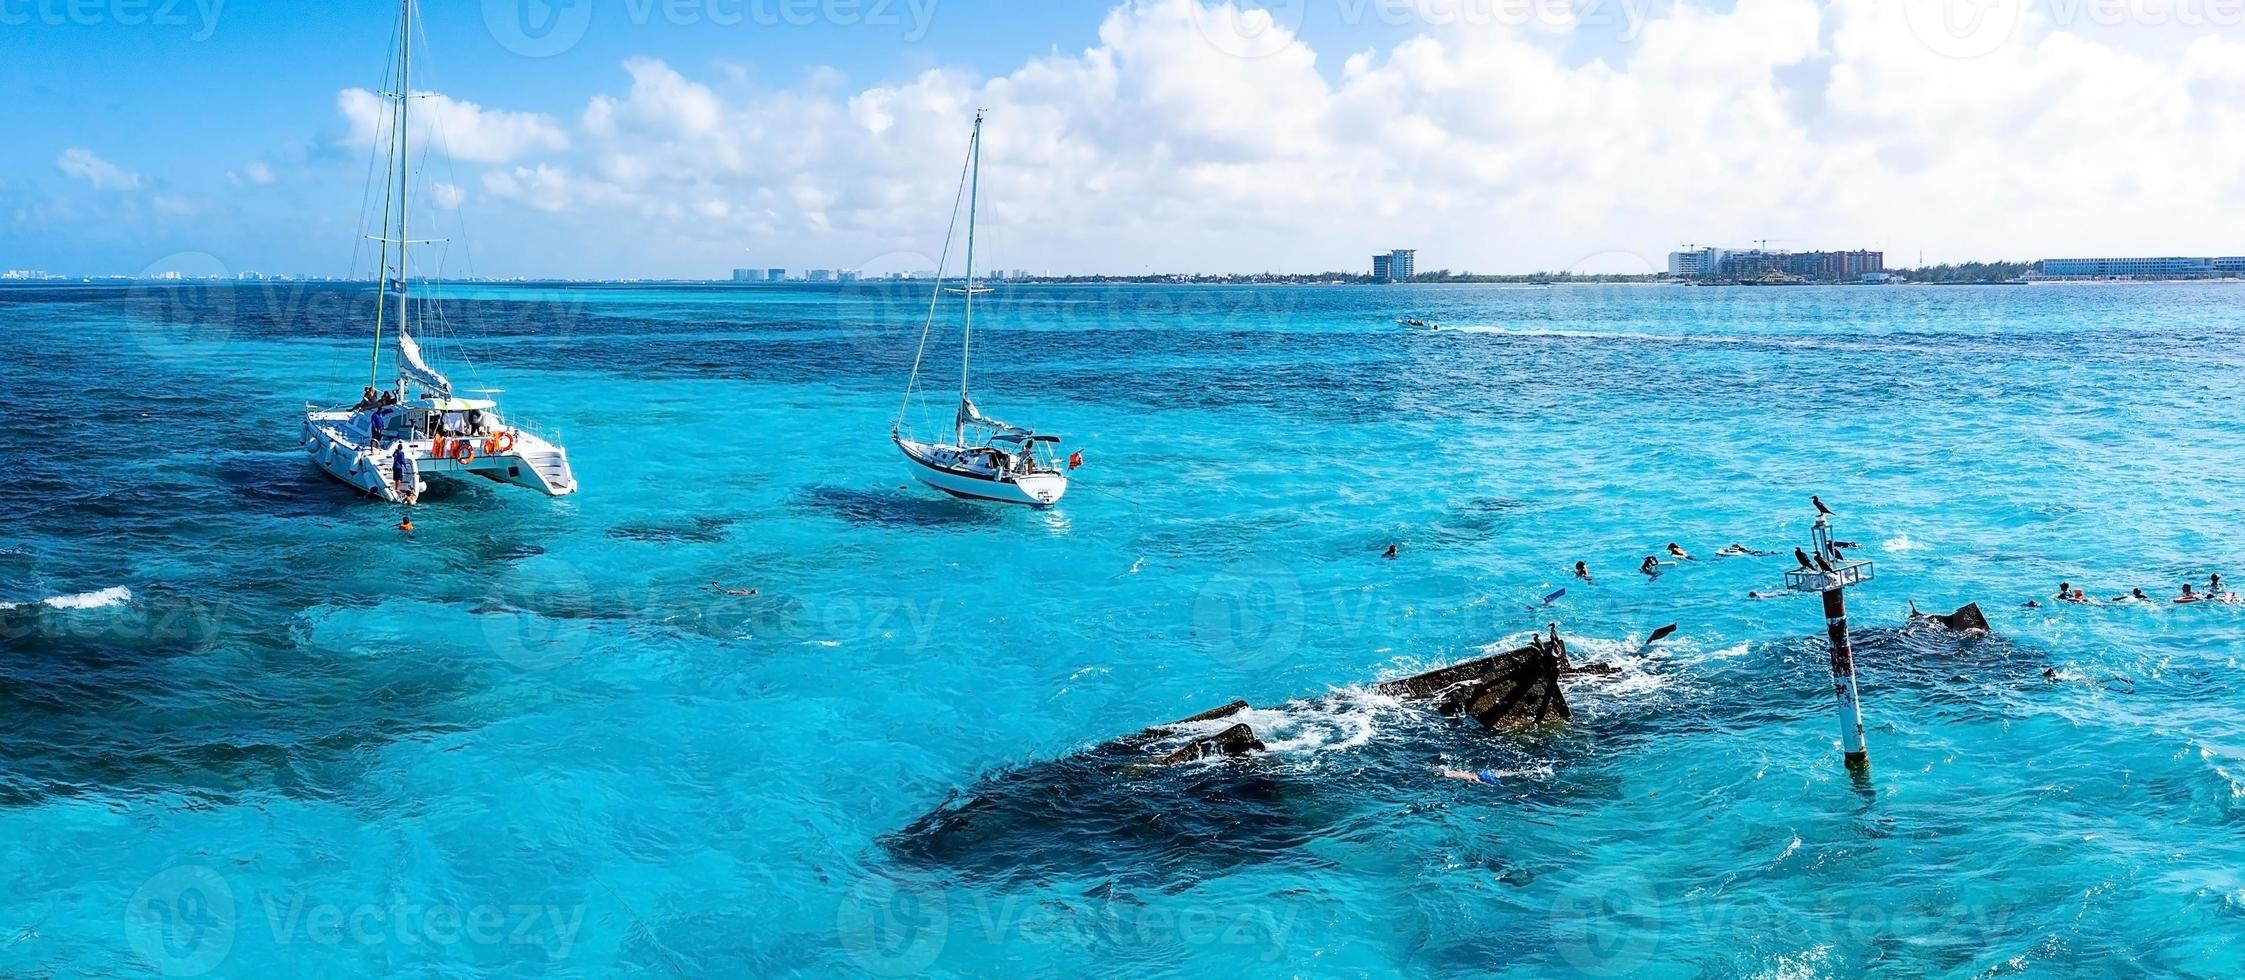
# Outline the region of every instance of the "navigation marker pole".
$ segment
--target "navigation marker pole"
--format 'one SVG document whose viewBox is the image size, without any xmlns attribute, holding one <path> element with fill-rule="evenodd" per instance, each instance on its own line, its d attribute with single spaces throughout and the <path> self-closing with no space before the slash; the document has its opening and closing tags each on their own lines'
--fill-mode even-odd
<svg viewBox="0 0 2245 980">
<path fill-rule="evenodd" d="M 1840 559 L 1832 544 L 1829 518 L 1820 514 L 1812 530 L 1816 558 L 1830 565 L 1831 571 L 1811 567 L 1785 573 L 1786 587 L 1793 592 L 1821 594 L 1830 646 L 1830 668 L 1838 710 L 1842 746 L 1846 768 L 1858 772 L 1867 771 L 1869 764 L 1858 688 L 1849 638 L 1844 589 L 1875 577 L 1870 561 Z"/>
</svg>

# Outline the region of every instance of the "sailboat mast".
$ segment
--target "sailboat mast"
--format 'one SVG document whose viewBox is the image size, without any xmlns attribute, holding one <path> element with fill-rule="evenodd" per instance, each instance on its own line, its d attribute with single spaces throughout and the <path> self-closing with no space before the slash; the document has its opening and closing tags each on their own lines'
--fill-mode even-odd
<svg viewBox="0 0 2245 980">
<path fill-rule="evenodd" d="M 407 126 L 412 93 L 410 79 L 410 54 L 413 29 L 413 0 L 401 0 L 400 90 L 398 94 L 397 128 L 392 136 L 397 158 L 398 200 L 398 264 L 399 276 L 397 328 L 402 337 L 407 329 L 407 292 L 409 280 L 407 205 L 409 193 Z M 401 359 L 397 366 L 396 392 L 400 401 L 405 399 L 404 366 Z"/>
<path fill-rule="evenodd" d="M 974 257 L 975 229 L 979 182 L 980 136 L 982 128 L 982 113 L 978 110 L 970 143 L 971 170 L 968 215 L 968 232 L 965 264 L 965 297 L 961 376 L 960 381 L 961 411 L 957 426 L 957 440 L 963 444 L 965 415 L 964 411 L 969 395 L 969 370 L 971 359 L 971 336 L 975 288 Z"/>
</svg>

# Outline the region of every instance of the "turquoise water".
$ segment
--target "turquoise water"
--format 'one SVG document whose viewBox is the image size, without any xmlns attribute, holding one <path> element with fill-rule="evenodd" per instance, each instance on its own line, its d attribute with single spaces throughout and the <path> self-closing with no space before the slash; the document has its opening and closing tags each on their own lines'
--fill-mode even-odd
<svg viewBox="0 0 2245 980">
<path fill-rule="evenodd" d="M 430 340 L 465 385 L 505 386 L 508 407 L 566 443 L 585 491 L 559 500 L 499 486 L 437 484 L 414 532 L 310 470 L 294 444 L 304 400 L 347 400 L 365 377 L 364 293 L 348 286 L 0 289 L 0 603 L 0 858 L 0 975 L 826 976 L 831 974 L 1605 976 L 2236 975 L 2245 950 L 2245 726 L 2235 693 L 2245 609 L 2216 605 L 2022 605 L 2071 580 L 2101 597 L 2238 574 L 2245 431 L 2234 419 L 2245 286 L 1933 288 L 1023 287 L 994 297 L 977 338 L 978 396 L 987 412 L 1064 434 L 1087 462 L 1061 507 L 1045 512 L 970 505 L 910 486 L 887 439 L 925 295 L 881 288 L 485 287 L 450 289 L 457 343 Z M 1364 693 L 1364 684 L 1503 647 L 1557 621 L 1579 659 L 1621 663 L 1618 677 L 1571 681 L 1572 725 L 1531 736 L 1490 735 Z M 1815 602 L 1747 599 L 1791 562 L 1712 557 L 1727 542 L 1785 554 L 1806 541 L 1817 492 L 1878 577 L 1850 595 L 1873 769 L 1863 782 L 1842 769 Z M 1254 700 L 1268 759 L 1125 778 L 1070 757 L 1103 741 L 1237 697 Z M 914 822 L 964 794 L 1004 801 L 1010 822 L 935 842 Z M 1911 599 L 1928 610 L 1981 601 L 1996 635 L 1972 640 L 1899 629 Z M 1648 581 L 1634 567 L 1671 540 L 1703 557 Z M 1442 766 L 1503 771 L 1495 788 L 1440 778 Z M 1646 633 L 1673 621 L 1676 639 L 1640 652 Z M 1449 329 L 1402 331 L 1406 312 Z"/>
</svg>

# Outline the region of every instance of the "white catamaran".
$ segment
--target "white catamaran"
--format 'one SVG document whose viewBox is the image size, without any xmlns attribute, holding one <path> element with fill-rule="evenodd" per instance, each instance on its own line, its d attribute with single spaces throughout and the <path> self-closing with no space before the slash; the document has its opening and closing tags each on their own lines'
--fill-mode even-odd
<svg viewBox="0 0 2245 980">
<path fill-rule="evenodd" d="M 940 263 L 936 286 L 900 412 L 892 428 L 892 440 L 906 458 L 909 470 L 919 481 L 954 496 L 1044 507 L 1057 503 L 1068 489 L 1069 477 L 1057 455 L 1058 436 L 1041 434 L 982 415 L 969 393 L 969 380 L 972 358 L 972 332 L 975 297 L 991 290 L 976 285 L 974 266 L 975 225 L 983 115 L 976 114 L 966 164 L 967 229 L 964 286 L 946 289 Z M 937 310 L 946 292 L 963 298 L 962 352 L 958 400 L 949 430 L 929 439 L 916 439 L 904 428 Z M 1071 469 L 1079 457 L 1071 456 L 1067 463 Z M 952 221 L 956 224 L 957 205 L 955 201 Z M 948 233 L 944 253 L 950 253 Z"/>
<path fill-rule="evenodd" d="M 318 469 L 361 491 L 387 501 L 416 503 L 429 474 L 468 475 L 528 487 L 552 496 L 574 493 L 578 487 L 563 448 L 503 420 L 492 399 L 456 397 L 450 379 L 427 364 L 410 326 L 428 322 L 434 300 L 409 296 L 408 246 L 415 243 L 406 234 L 410 188 L 407 149 L 412 43 L 416 20 L 413 0 L 401 0 L 394 90 L 384 95 L 391 101 L 379 253 L 370 380 L 356 405 L 323 409 L 308 403 L 300 444 Z M 394 373 L 388 386 L 380 376 L 385 328 L 395 337 Z"/>
</svg>

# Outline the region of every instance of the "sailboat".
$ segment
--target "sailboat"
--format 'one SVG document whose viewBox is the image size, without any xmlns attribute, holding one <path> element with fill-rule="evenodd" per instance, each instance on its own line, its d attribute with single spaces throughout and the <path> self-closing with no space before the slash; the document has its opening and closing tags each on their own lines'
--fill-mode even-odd
<svg viewBox="0 0 2245 980">
<path fill-rule="evenodd" d="M 991 290 L 975 283 L 974 252 L 983 116 L 977 112 L 966 161 L 967 230 L 964 285 L 946 288 L 941 266 L 902 405 L 892 429 L 892 439 L 905 458 L 911 474 L 922 483 L 957 497 L 1047 507 L 1059 502 L 1069 486 L 1068 472 L 1081 458 L 1072 454 L 1064 468 L 1056 450 L 1061 438 L 983 415 L 970 394 L 974 298 Z M 949 430 L 923 440 L 908 433 L 905 425 L 937 311 L 946 293 L 962 297 L 962 347 L 958 399 Z M 949 255 L 949 237 L 943 250 Z"/>
<path fill-rule="evenodd" d="M 412 47 L 416 19 L 414 0 L 401 0 L 395 68 L 396 89 L 384 95 L 391 101 L 381 229 L 379 251 L 368 383 L 355 405 L 323 408 L 308 402 L 299 444 L 320 471 L 382 501 L 414 503 L 427 488 L 426 475 L 473 476 L 534 489 L 551 496 L 567 495 L 579 489 L 564 448 L 504 418 L 491 397 L 461 397 L 447 376 L 430 365 L 412 334 L 435 314 L 433 297 L 413 296 L 407 246 L 418 243 L 407 235 L 411 186 L 407 153 Z M 390 377 L 382 375 L 385 333 L 394 345 Z M 497 390 L 483 389 L 468 394 L 491 395 Z"/>
</svg>

